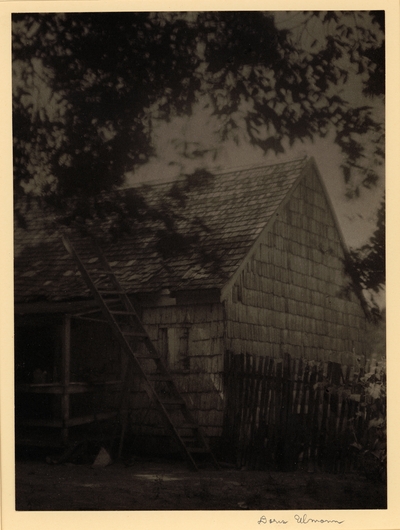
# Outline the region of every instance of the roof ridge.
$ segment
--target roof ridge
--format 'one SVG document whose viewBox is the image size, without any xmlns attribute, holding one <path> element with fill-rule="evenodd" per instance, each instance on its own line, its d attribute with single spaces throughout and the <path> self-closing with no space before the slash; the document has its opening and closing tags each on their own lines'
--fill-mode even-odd
<svg viewBox="0 0 400 530">
<path fill-rule="evenodd" d="M 311 157 L 304 156 L 284 161 L 286 162 L 267 163 L 261 164 L 263 163 L 258 163 L 232 167 L 228 169 L 221 170 L 216 173 L 216 175 L 220 175 L 228 173 L 233 173 L 239 171 L 244 171 L 264 168 L 265 167 L 274 167 L 282 165 L 286 165 L 291 164 L 296 162 L 305 161 Z"/>
<path fill-rule="evenodd" d="M 220 289 L 236 274 L 249 252 L 283 202 L 310 165 L 306 157 L 276 163 L 258 164 L 213 174 L 216 179 L 198 178 L 187 194 L 172 194 L 169 201 L 166 196 L 174 182 L 160 182 L 158 186 L 150 183 L 142 189 L 145 201 L 152 210 L 157 209 L 160 200 L 172 213 L 176 232 L 194 243 L 186 250 L 180 251 L 181 239 L 173 237 L 167 230 L 161 246 L 164 225 L 161 218 L 146 215 L 138 221 L 133 230 L 118 241 L 103 241 L 105 255 L 110 259 L 121 283 L 130 293 L 141 292 L 154 292 L 167 287 L 173 290 L 202 289 Z M 48 216 L 31 212 L 27 220 L 33 231 L 15 230 L 15 300 L 26 301 L 41 297 L 50 300 L 65 300 L 89 296 L 85 286 L 76 274 L 72 263 L 64 249 L 58 234 L 52 228 L 50 233 L 42 229 Z M 142 190 L 133 188 L 115 189 L 107 195 L 112 199 Z M 95 218 L 94 223 L 101 228 L 103 221 Z M 82 240 L 82 249 L 90 254 L 86 244 Z M 185 186 L 185 180 L 174 183 Z M 110 222 L 106 216 L 104 223 Z M 167 268 L 160 269 L 161 264 Z"/>
<path fill-rule="evenodd" d="M 272 167 L 283 166 L 303 161 L 308 161 L 311 157 L 304 155 L 304 156 L 288 160 L 284 162 L 270 163 L 259 163 L 233 167 L 225 169 L 209 168 L 211 169 L 204 168 L 204 171 L 208 172 L 216 176 L 229 174 L 239 172 L 243 172 L 251 170 L 255 170 L 268 167 Z M 157 179 L 152 180 L 147 183 L 145 181 L 136 183 L 131 185 L 119 188 L 121 190 L 126 190 L 139 188 L 145 186 L 151 187 L 156 186 L 171 184 L 184 180 L 186 174 L 179 174 L 178 176 L 170 180 Z"/>
</svg>

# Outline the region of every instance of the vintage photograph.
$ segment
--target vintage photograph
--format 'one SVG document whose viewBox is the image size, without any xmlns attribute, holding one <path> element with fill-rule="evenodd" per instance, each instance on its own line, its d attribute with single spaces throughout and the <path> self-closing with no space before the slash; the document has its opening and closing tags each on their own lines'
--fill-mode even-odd
<svg viewBox="0 0 400 530">
<path fill-rule="evenodd" d="M 12 83 L 14 234 L 15 509 L 19 511 L 298 510 L 387 510 L 385 183 L 385 11 L 240 11 L 136 12 L 21 12 L 12 14 Z"/>
</svg>

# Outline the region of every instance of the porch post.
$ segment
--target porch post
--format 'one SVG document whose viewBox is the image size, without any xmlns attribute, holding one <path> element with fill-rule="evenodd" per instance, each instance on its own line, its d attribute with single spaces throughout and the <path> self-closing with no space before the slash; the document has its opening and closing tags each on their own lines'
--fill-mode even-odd
<svg viewBox="0 0 400 530">
<path fill-rule="evenodd" d="M 68 438 L 68 423 L 70 411 L 70 397 L 69 393 L 70 375 L 70 355 L 71 333 L 71 318 L 69 314 L 64 316 L 62 331 L 62 378 L 63 392 L 61 398 L 62 419 L 63 423 L 62 434 L 62 441 L 67 444 Z"/>
</svg>

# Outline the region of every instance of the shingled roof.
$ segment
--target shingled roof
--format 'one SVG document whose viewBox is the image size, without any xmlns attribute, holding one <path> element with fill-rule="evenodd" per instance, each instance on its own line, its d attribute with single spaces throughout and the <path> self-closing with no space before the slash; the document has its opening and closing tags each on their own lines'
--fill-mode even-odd
<svg viewBox="0 0 400 530">
<path fill-rule="evenodd" d="M 165 258 L 161 254 L 157 239 L 157 231 L 161 225 L 151 227 L 148 220 L 135 232 L 103 245 L 103 251 L 124 288 L 130 293 L 149 293 L 167 289 L 174 291 L 205 289 L 221 289 L 235 273 L 279 206 L 311 162 L 304 158 L 285 163 L 223 172 L 214 175 L 199 185 L 185 188 L 186 199 L 181 203 L 175 201 L 177 212 L 177 227 L 183 234 L 198 228 L 201 238 L 197 248 Z M 31 208 L 25 214 L 26 228 L 15 226 L 15 303 L 31 302 L 40 300 L 59 301 L 90 298 L 89 292 L 61 241 L 61 230 L 54 226 L 50 228 L 37 208 Z M 147 186 L 141 190 L 148 205 L 156 209 L 170 197 L 171 182 Z M 117 201 L 119 194 L 126 194 L 128 190 L 122 190 L 115 195 Z M 175 184 L 182 187 L 185 181 L 181 179 Z M 86 246 L 83 242 L 81 251 L 85 252 Z"/>
</svg>

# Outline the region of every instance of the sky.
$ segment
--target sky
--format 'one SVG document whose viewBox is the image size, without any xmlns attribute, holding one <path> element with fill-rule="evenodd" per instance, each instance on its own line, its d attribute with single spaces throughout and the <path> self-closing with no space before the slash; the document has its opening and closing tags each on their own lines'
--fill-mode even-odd
<svg viewBox="0 0 400 530">
<path fill-rule="evenodd" d="M 339 147 L 334 143 L 332 135 L 303 143 L 299 142 L 293 146 L 286 145 L 285 153 L 278 156 L 271 154 L 265 155 L 261 150 L 244 142 L 239 146 L 232 142 L 218 143 L 216 132 L 219 123 L 208 112 L 203 103 L 199 102 L 191 117 L 177 118 L 168 123 L 155 123 L 153 139 L 156 153 L 150 162 L 128 177 L 127 184 L 157 180 L 171 180 L 180 173 L 187 172 L 202 167 L 212 170 L 236 168 L 243 166 L 266 164 L 293 159 L 305 156 L 314 157 L 326 185 L 347 245 L 352 248 L 358 248 L 366 242 L 375 229 L 376 215 L 385 187 L 385 179 L 384 168 L 380 168 L 380 179 L 377 186 L 369 190 L 363 188 L 359 198 L 347 199 L 341 166 L 344 160 Z M 283 12 L 275 12 L 277 26 L 292 30 L 294 39 L 301 39 L 302 48 L 324 46 L 327 33 L 335 29 L 324 26 L 314 19 L 304 32 L 302 11 Z M 349 73 L 348 81 L 339 95 L 355 106 L 367 105 L 373 107 L 374 116 L 379 121 L 384 121 L 385 111 L 383 100 L 377 98 L 371 99 L 362 95 L 362 76 L 352 70 L 350 63 L 344 65 Z M 191 160 L 183 155 L 185 140 L 187 151 L 196 148 L 203 148 L 210 151 L 201 159 Z M 367 23 L 361 11 L 345 15 L 347 24 L 362 25 Z M 214 149 L 218 144 L 218 153 L 214 160 Z"/>
<path fill-rule="evenodd" d="M 285 153 L 278 156 L 269 153 L 265 155 L 261 150 L 243 141 L 239 146 L 232 141 L 221 144 L 218 135 L 218 120 L 210 114 L 206 97 L 197 103 L 191 116 L 176 118 L 167 123 L 153 120 L 152 124 L 155 155 L 147 164 L 128 176 L 126 185 L 155 180 L 171 180 L 178 175 L 201 167 L 213 170 L 235 168 L 245 166 L 267 164 L 307 156 L 314 157 L 327 187 L 348 247 L 356 248 L 364 244 L 375 228 L 375 217 L 384 189 L 384 174 L 382 169 L 379 185 L 371 190 L 363 189 L 360 197 L 350 200 L 346 198 L 342 172 L 340 167 L 344 160 L 340 150 L 333 140 L 332 135 L 325 138 L 315 138 L 304 143 L 299 142 L 293 146 L 286 145 Z M 294 39 L 301 39 L 301 48 L 307 51 L 312 46 L 324 46 L 327 33 L 335 30 L 320 23 L 314 18 L 311 25 L 304 31 L 304 16 L 300 10 L 290 12 L 275 12 L 278 27 L 291 29 Z M 362 77 L 351 71 L 350 65 L 343 65 L 349 68 L 349 78 L 340 95 L 355 106 L 364 105 L 373 105 L 375 114 L 379 121 L 384 119 L 384 109 L 382 101 L 367 99 L 362 96 Z M 45 84 L 39 81 L 40 90 L 31 95 L 37 112 L 50 112 L 55 101 L 55 96 Z M 202 158 L 192 159 L 184 155 L 198 148 L 205 150 L 206 154 Z M 356 15 L 345 15 L 347 24 L 362 23 L 360 11 Z M 44 77 L 41 65 L 31 61 L 38 78 Z M 17 79 L 22 78 L 22 73 L 18 71 L 18 64 L 13 64 Z M 56 107 L 60 113 L 61 100 L 56 99 Z M 41 177 L 49 180 L 49 174 Z"/>
<path fill-rule="evenodd" d="M 318 138 L 311 142 L 295 144 L 291 149 L 288 145 L 286 152 L 277 156 L 271 154 L 265 155 L 261 150 L 247 144 L 238 147 L 234 142 L 227 142 L 220 146 L 216 161 L 212 156 L 212 152 L 201 160 L 186 160 L 181 154 L 183 138 L 194 145 L 198 144 L 206 148 L 212 148 L 215 137 L 213 119 L 208 120 L 206 115 L 200 110 L 190 118 L 181 118 L 159 125 L 155 132 L 154 139 L 156 154 L 148 163 L 127 178 L 126 186 L 142 182 L 165 180 L 172 180 L 182 173 L 190 172 L 200 165 L 212 170 L 236 168 L 244 166 L 268 164 L 297 158 L 305 156 L 314 157 L 328 191 L 347 245 L 356 248 L 365 243 L 375 228 L 376 213 L 384 190 L 384 174 L 377 188 L 363 190 L 359 198 L 347 199 L 345 195 L 346 191 L 340 166 L 343 160 L 343 155 L 331 137 L 323 139 Z"/>
</svg>

